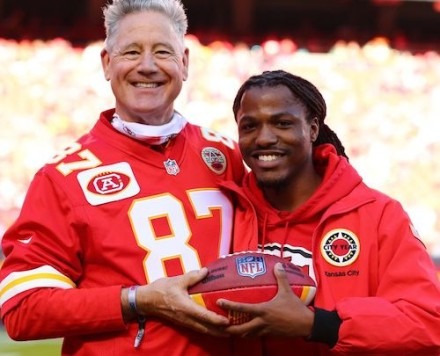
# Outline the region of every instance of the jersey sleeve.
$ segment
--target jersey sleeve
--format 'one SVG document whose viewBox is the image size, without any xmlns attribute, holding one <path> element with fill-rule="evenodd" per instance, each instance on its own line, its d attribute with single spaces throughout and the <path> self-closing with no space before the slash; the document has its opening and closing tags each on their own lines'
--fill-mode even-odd
<svg viewBox="0 0 440 356">
<path fill-rule="evenodd" d="M 53 338 L 116 331 L 122 330 L 127 328 L 121 317 L 120 297 L 121 287 L 117 286 L 110 287 L 81 289 L 72 288 L 68 289 L 56 288 L 35 288 L 26 293 L 23 293 L 19 303 L 20 308 L 13 308 L 2 314 L 3 321 L 10 337 L 15 340 L 27 340 Z"/>
<path fill-rule="evenodd" d="M 5 234 L 1 243 L 6 258 L 0 273 L 0 302 L 2 317 L 9 332 L 17 338 L 28 338 L 55 337 L 72 332 L 72 325 L 78 325 L 84 333 L 87 324 L 92 329 L 96 328 L 97 321 L 104 321 L 111 327 L 123 327 L 120 303 L 120 286 L 84 291 L 75 288 L 83 273 L 81 262 L 82 255 L 81 240 L 75 239 L 74 235 L 80 235 L 84 227 L 80 224 L 73 204 L 67 199 L 67 195 L 42 170 L 36 174 L 30 186 L 19 217 Z M 45 324 L 44 328 L 39 326 L 43 321 L 51 320 L 51 325 Z M 107 307 L 103 308 L 103 299 L 108 301 Z M 39 318 L 42 314 L 49 318 Z M 31 329 L 28 325 L 34 325 Z M 32 298 L 27 297 L 32 294 Z"/>
<path fill-rule="evenodd" d="M 435 275 L 433 264 L 428 253 L 412 228 L 411 222 L 399 203 L 392 201 L 385 208 L 378 228 L 380 256 L 379 265 L 377 270 L 379 282 L 376 292 L 370 297 L 348 297 L 341 300 L 335 305 L 342 322 L 339 332 L 339 338 L 334 350 L 338 352 L 352 352 L 357 349 L 362 350 L 367 349 L 384 354 L 390 354 L 396 351 L 396 344 L 400 350 L 398 354 L 407 354 L 423 348 L 427 355 L 438 355 L 440 351 L 440 287 Z"/>
</svg>

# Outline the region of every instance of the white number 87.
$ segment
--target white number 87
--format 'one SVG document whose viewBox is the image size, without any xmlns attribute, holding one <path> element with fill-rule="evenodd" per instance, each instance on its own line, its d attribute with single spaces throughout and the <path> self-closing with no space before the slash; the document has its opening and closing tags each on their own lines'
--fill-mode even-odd
<svg viewBox="0 0 440 356">
<path fill-rule="evenodd" d="M 136 200 L 132 204 L 129 213 L 130 222 L 138 245 L 147 252 L 144 261 L 144 268 L 147 284 L 155 280 L 167 276 L 165 265 L 165 261 L 176 258 L 180 260 L 184 272 L 201 268 L 199 253 L 189 244 L 192 234 L 182 202 L 173 195 L 168 193 Z M 187 192 L 197 219 L 213 218 L 212 210 L 220 209 L 221 227 L 218 246 L 210 246 L 218 249 L 218 256 L 229 253 L 231 239 L 233 211 L 232 203 L 218 189 L 191 190 Z M 170 236 L 156 236 L 152 222 L 156 218 L 166 218 L 170 227 Z"/>
</svg>

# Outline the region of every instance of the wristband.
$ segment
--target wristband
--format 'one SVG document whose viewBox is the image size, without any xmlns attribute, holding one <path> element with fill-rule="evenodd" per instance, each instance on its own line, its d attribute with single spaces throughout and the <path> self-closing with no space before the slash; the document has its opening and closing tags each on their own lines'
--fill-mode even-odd
<svg viewBox="0 0 440 356">
<path fill-rule="evenodd" d="M 137 308 L 136 301 L 136 293 L 139 286 L 135 285 L 128 288 L 128 297 L 127 297 L 130 310 L 135 314 L 136 314 L 138 323 L 138 331 L 136 335 L 134 343 L 134 347 L 137 348 L 139 347 L 144 335 L 145 331 L 145 324 L 146 320 L 145 317 L 140 315 Z"/>
<path fill-rule="evenodd" d="M 128 299 L 129 307 L 132 312 L 137 315 L 139 315 L 139 314 L 136 303 L 136 292 L 138 287 L 139 287 L 138 285 L 134 285 L 134 286 L 129 287 L 128 292 Z"/>
</svg>

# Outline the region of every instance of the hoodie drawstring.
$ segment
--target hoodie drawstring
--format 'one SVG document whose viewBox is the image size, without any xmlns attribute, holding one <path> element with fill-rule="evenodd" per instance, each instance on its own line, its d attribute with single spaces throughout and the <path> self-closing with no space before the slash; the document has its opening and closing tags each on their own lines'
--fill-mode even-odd
<svg viewBox="0 0 440 356">
<path fill-rule="evenodd" d="M 286 243 L 288 238 L 289 222 L 290 221 L 286 221 L 284 229 L 284 237 L 282 241 L 282 243 L 280 247 L 281 258 L 284 258 L 283 253 L 284 255 L 284 247 Z"/>
<path fill-rule="evenodd" d="M 265 253 L 265 248 L 267 235 L 266 231 L 267 231 L 268 218 L 268 214 L 264 214 L 263 223 L 262 228 L 261 241 L 258 245 L 259 249 L 259 251 Z M 284 231 L 284 235 L 281 241 L 280 248 L 280 257 L 284 259 L 284 247 L 288 239 L 288 235 L 290 222 L 287 220 L 286 222 L 285 220 Z"/>
<path fill-rule="evenodd" d="M 265 214 L 264 216 L 262 230 L 261 244 L 259 246 L 260 252 L 265 252 L 266 233 L 266 229 L 268 217 L 268 214 Z"/>
</svg>

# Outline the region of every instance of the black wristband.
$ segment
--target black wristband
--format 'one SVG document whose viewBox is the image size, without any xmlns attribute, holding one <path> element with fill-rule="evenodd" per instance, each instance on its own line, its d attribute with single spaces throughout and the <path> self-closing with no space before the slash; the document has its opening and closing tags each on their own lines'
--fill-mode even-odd
<svg viewBox="0 0 440 356">
<path fill-rule="evenodd" d="M 332 347 L 337 343 L 338 339 L 339 329 L 342 321 L 336 311 L 329 311 L 321 309 L 315 307 L 314 323 L 312 329 L 311 335 L 308 341 L 320 342 L 324 343 Z"/>
</svg>

